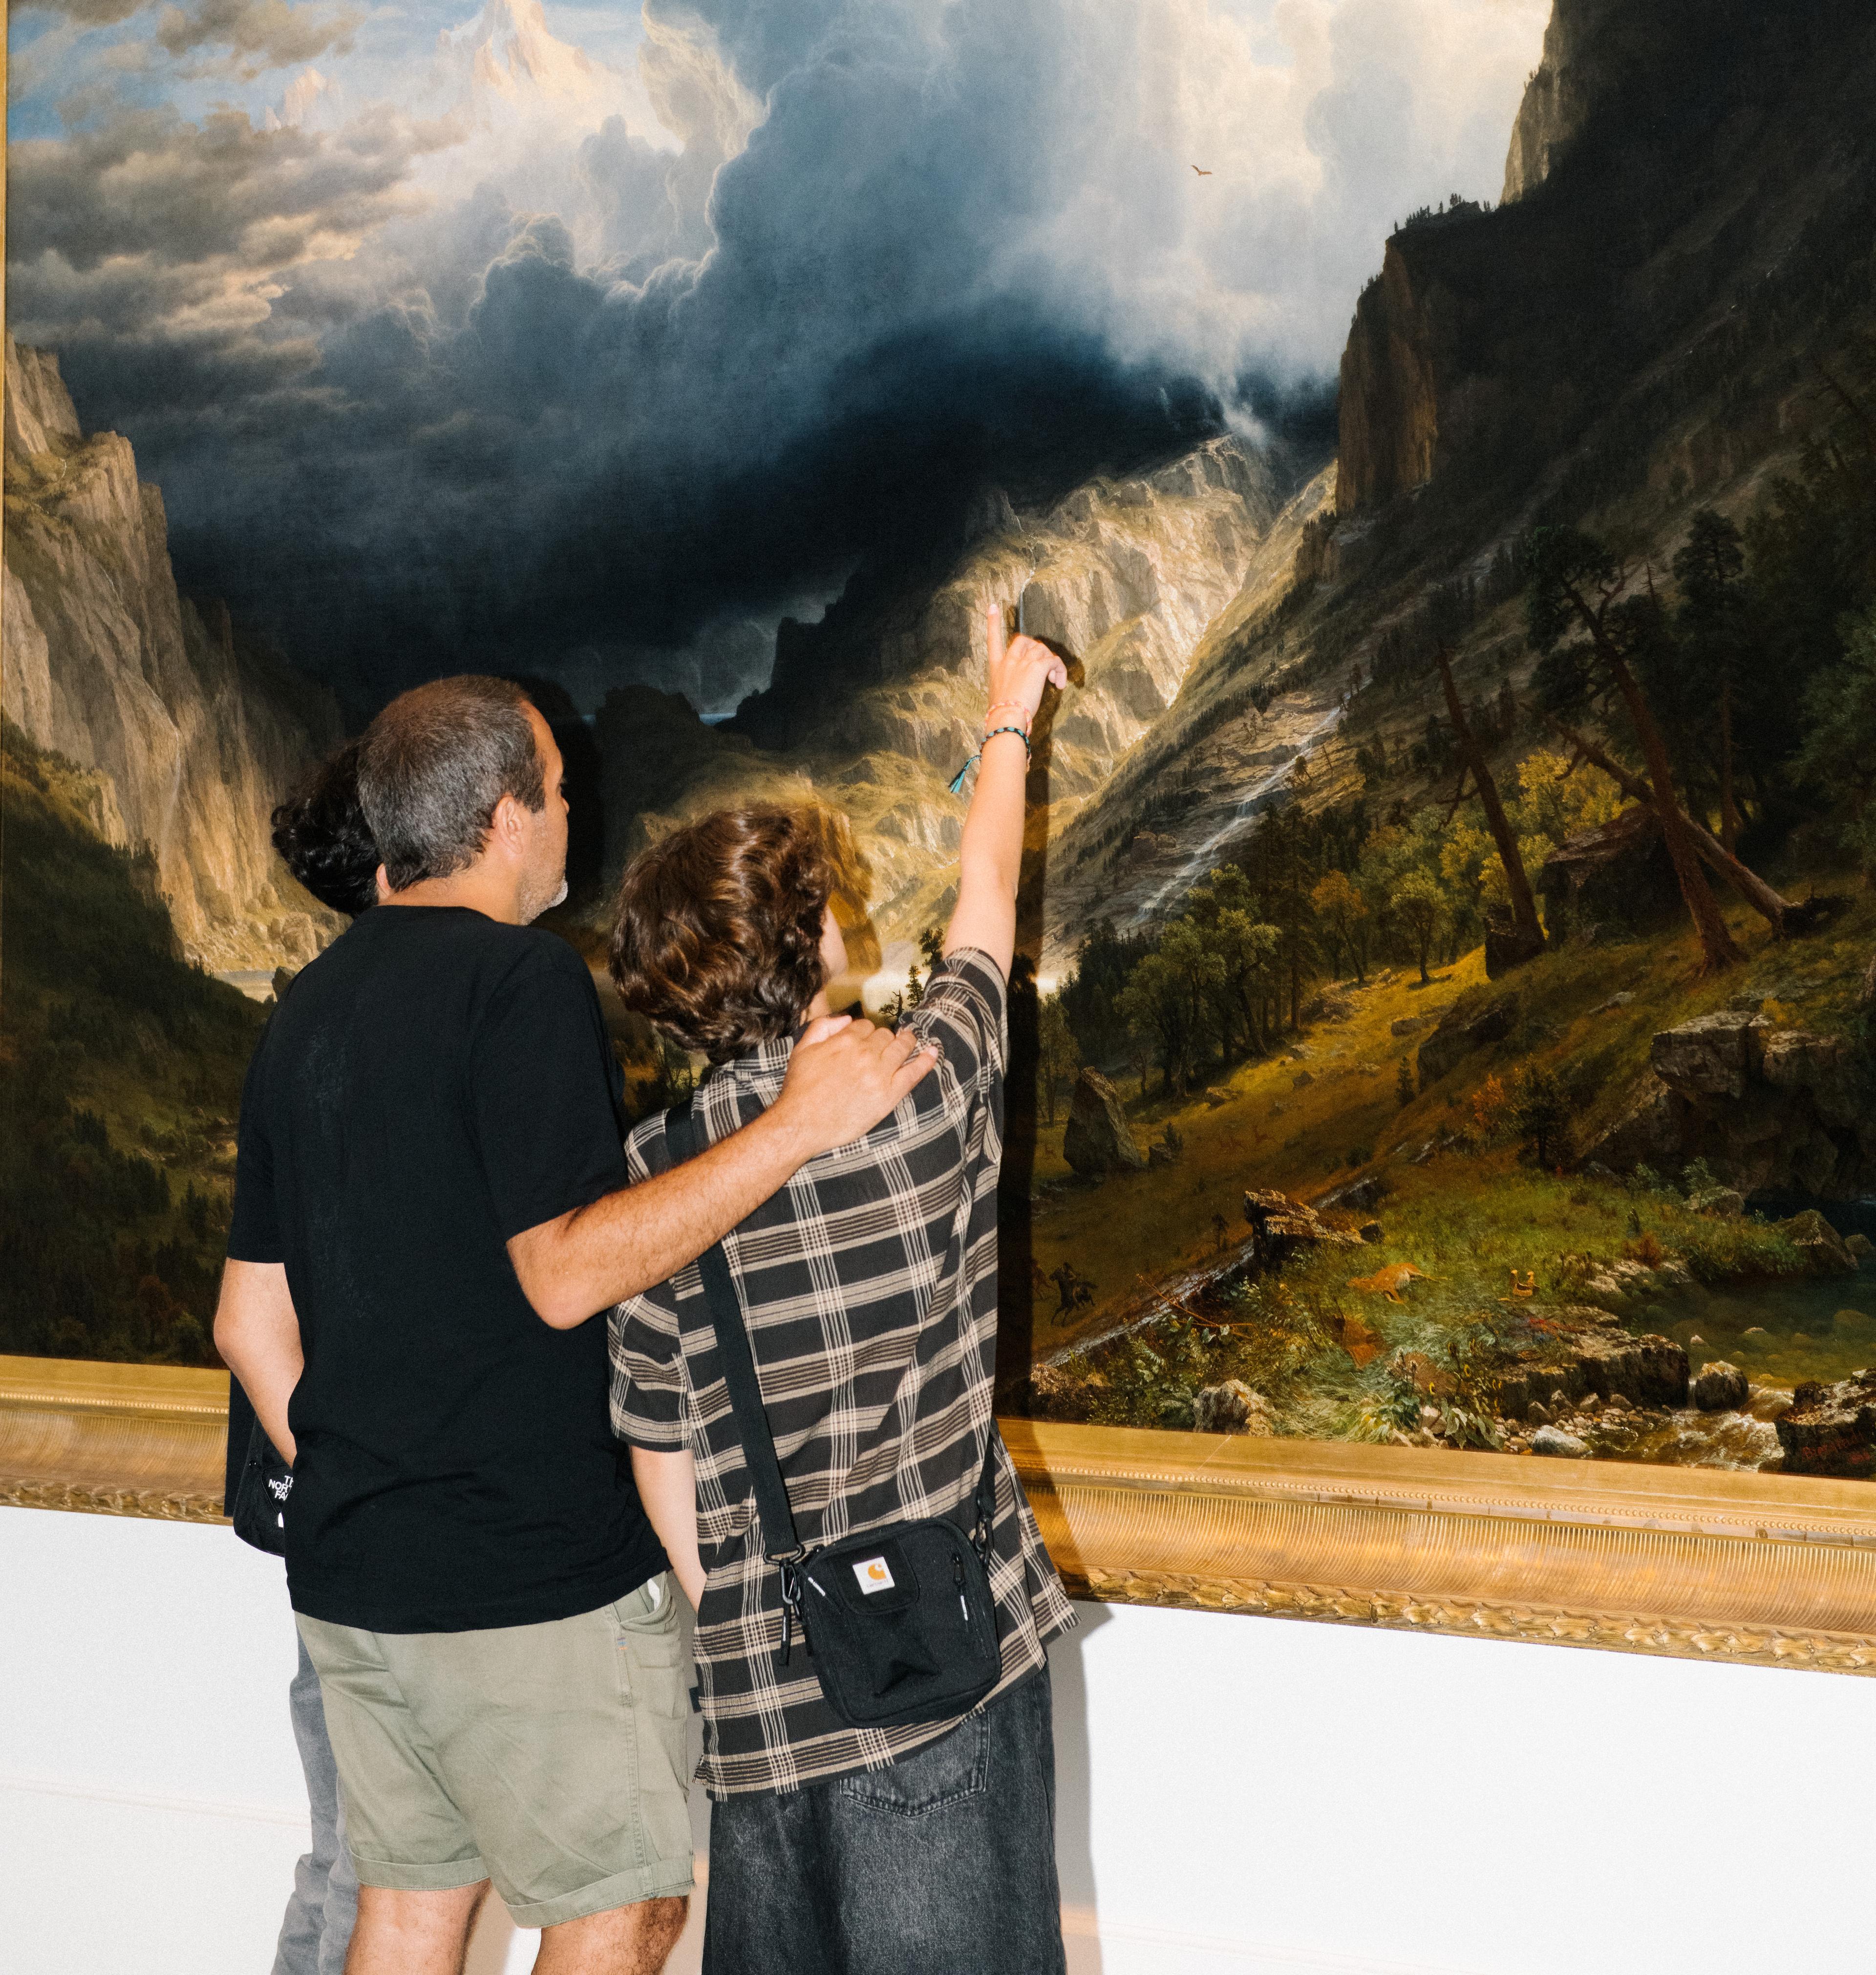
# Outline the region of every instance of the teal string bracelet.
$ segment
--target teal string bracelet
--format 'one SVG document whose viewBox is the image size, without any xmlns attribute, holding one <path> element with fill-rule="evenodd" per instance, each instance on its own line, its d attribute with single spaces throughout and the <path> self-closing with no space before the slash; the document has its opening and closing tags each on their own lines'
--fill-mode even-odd
<svg viewBox="0 0 1876 1975">
<path fill-rule="evenodd" d="M 987 730 L 984 734 L 979 748 L 958 771 L 949 784 L 950 792 L 954 795 L 961 792 L 963 783 L 971 768 L 980 761 L 983 748 L 991 739 L 1002 733 L 1014 734 L 1023 741 L 1027 758 L 1032 755 L 1029 734 L 1024 728 L 1009 724 Z"/>
</svg>

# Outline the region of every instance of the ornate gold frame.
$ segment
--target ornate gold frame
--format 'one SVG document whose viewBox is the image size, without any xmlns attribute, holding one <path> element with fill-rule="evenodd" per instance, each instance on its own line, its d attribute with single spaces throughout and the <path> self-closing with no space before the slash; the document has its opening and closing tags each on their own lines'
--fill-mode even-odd
<svg viewBox="0 0 1876 1975">
<path fill-rule="evenodd" d="M 1867 1483 L 1318 1442 L 1073 1427 L 1009 1419 L 1003 1431 L 1053 1555 L 1073 1590 L 1102 1602 L 1145 1603 L 1853 1673 L 1876 1673 L 1876 1489 Z M 0 1503 L 205 1521 L 219 1520 L 226 1410 L 225 1374 L 0 1356 Z"/>
</svg>

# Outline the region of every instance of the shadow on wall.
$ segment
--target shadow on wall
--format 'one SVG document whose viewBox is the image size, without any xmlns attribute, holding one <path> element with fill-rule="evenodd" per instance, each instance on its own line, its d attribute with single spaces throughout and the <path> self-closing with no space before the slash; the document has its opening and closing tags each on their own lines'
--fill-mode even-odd
<svg viewBox="0 0 1876 1975">
<path fill-rule="evenodd" d="M 1111 1622 L 1111 1613 L 1104 1605 L 1076 1603 L 1077 1630 L 1054 1643 L 1050 1651 L 1056 1770 L 1056 1841 L 1060 1896 L 1066 1918 L 1092 1917 L 1097 1908 L 1097 1891 L 1092 1849 L 1090 1762 L 1087 1689 L 1082 1661 L 1086 1641 L 1093 1632 Z M 1102 1975 L 1102 1958 L 1099 1940 L 1091 1933 L 1076 1930 L 1066 1942 L 1069 1975 Z"/>
</svg>

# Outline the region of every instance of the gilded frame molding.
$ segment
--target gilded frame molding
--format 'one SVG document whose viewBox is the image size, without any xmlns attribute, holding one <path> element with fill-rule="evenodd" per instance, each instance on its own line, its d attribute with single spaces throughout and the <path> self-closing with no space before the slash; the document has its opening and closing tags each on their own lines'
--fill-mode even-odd
<svg viewBox="0 0 1876 1975">
<path fill-rule="evenodd" d="M 1864 1482 L 1308 1441 L 1068 1426 L 1010 1419 L 1003 1431 L 1050 1550 L 1073 1592 L 1100 1602 L 1155 1605 L 1855 1674 L 1876 1674 L 1876 1489 Z M 0 1504 L 210 1522 L 221 1520 L 225 1375 L 203 1371 L 0 1356 Z"/>
</svg>

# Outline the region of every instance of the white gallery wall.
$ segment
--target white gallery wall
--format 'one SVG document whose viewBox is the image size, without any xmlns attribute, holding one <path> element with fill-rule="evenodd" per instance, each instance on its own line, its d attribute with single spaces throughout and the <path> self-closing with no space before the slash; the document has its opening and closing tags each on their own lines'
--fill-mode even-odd
<svg viewBox="0 0 1876 1975">
<path fill-rule="evenodd" d="M 1082 1606 L 1083 1631 L 1054 1655 L 1060 1793 L 1058 1842 L 1073 1975 L 1240 1975 L 1316 1970 L 1361 1975 L 1723 1975 L 1873 1967 L 1868 1781 L 1876 1754 L 1876 1681 L 1201 1614 Z M 263 1975 L 306 1822 L 284 1696 L 294 1648 L 281 1569 L 219 1528 L 0 1508 L 0 1968 L 31 1975 Z M 472 1975 L 519 1975 L 534 1945 L 495 1911 L 478 1935 Z M 673 1967 L 696 1967 L 695 1926 Z"/>
</svg>

